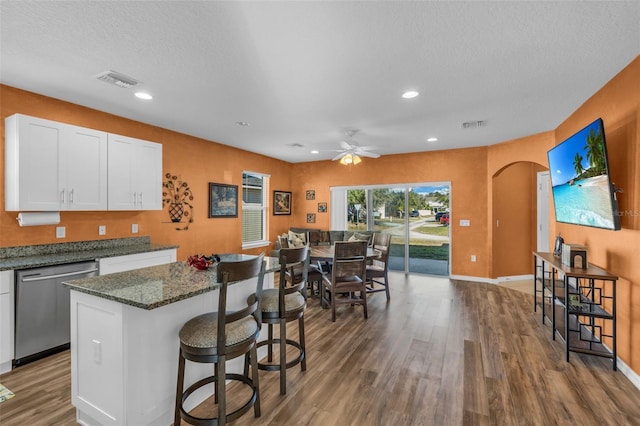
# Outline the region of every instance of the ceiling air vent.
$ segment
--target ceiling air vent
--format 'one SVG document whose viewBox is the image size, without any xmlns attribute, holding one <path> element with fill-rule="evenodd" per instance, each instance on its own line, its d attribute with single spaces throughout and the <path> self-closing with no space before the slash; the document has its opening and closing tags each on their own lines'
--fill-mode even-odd
<svg viewBox="0 0 640 426">
<path fill-rule="evenodd" d="M 120 73 L 111 70 L 100 73 L 94 77 L 99 80 L 119 87 L 126 88 L 130 88 L 139 84 L 140 82 L 130 77 L 124 75 Z"/>
<path fill-rule="evenodd" d="M 484 122 L 486 121 L 471 121 L 467 122 L 463 122 L 461 127 L 466 129 L 469 128 L 475 128 L 484 127 L 486 123 Z"/>
<path fill-rule="evenodd" d="M 290 143 L 292 144 L 287 144 L 287 146 L 295 148 L 301 148 L 304 146 L 298 143 Z"/>
</svg>

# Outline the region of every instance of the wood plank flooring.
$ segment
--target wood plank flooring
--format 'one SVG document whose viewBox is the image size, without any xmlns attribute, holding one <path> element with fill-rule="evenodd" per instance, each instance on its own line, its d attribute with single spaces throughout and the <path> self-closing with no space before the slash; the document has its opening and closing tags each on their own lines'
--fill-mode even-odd
<svg viewBox="0 0 640 426">
<path fill-rule="evenodd" d="M 391 273 L 391 301 L 388 305 L 383 293 L 369 296 L 369 320 L 363 320 L 361 307 L 339 306 L 337 321 L 332 324 L 330 311 L 319 308 L 317 299 L 310 299 L 305 318 L 308 356 L 306 373 L 298 367 L 288 370 L 287 396 L 280 396 L 277 372 L 260 371 L 262 417 L 255 419 L 252 410 L 237 421 L 236 425 L 614 425 L 640 425 L 640 392 L 619 372 L 612 372 L 610 360 L 571 353 L 571 363 L 565 363 L 562 342 L 551 340 L 550 325 L 541 325 L 540 312 L 532 312 L 532 295 L 491 284 L 463 282 L 427 276 L 409 276 Z M 25 425 L 75 425 L 75 413 L 70 401 L 69 353 L 65 352 L 15 370 L 0 377 L 0 382 L 16 393 L 16 397 L 0 404 L 0 424 L 4 426 Z M 213 412 L 208 400 L 199 409 L 204 413 Z M 290 322 L 289 331 L 297 335 L 295 324 Z"/>
</svg>

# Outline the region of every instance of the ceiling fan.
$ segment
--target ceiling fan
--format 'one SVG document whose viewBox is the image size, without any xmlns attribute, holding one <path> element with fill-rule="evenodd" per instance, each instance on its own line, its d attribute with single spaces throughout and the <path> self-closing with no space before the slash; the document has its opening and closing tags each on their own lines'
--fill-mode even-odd
<svg viewBox="0 0 640 426">
<path fill-rule="evenodd" d="M 356 142 L 352 140 L 353 135 L 359 130 L 351 129 L 346 131 L 347 139 L 340 142 L 341 149 L 337 150 L 339 154 L 335 156 L 332 160 L 340 160 L 340 164 L 347 165 L 351 164 L 355 165 L 361 162 L 361 157 L 377 158 L 381 155 L 369 151 L 376 148 L 375 147 L 369 146 L 359 146 Z"/>
</svg>

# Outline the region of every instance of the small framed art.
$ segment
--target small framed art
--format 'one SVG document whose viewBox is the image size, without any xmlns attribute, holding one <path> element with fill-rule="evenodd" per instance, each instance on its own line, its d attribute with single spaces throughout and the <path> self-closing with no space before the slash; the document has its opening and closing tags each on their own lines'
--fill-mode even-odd
<svg viewBox="0 0 640 426">
<path fill-rule="evenodd" d="M 292 192 L 283 191 L 279 191 L 277 190 L 273 192 L 273 215 L 291 215 L 292 196 Z"/>
<path fill-rule="evenodd" d="M 306 200 L 315 200 L 315 190 L 307 190 L 306 193 Z"/>
<path fill-rule="evenodd" d="M 318 212 L 321 213 L 326 213 L 327 211 L 327 203 L 325 202 L 322 202 L 318 203 Z"/>
<path fill-rule="evenodd" d="M 236 185 L 221 184 L 217 183 L 209 183 L 209 218 L 236 217 L 238 216 L 238 186 Z"/>
<path fill-rule="evenodd" d="M 307 223 L 315 223 L 316 221 L 316 214 L 314 213 L 307 213 Z"/>
</svg>

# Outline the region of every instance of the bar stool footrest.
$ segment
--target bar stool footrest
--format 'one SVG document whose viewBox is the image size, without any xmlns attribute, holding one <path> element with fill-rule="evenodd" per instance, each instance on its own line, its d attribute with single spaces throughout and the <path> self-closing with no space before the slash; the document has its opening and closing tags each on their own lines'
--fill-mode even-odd
<svg viewBox="0 0 640 426">
<path fill-rule="evenodd" d="M 208 384 L 216 382 L 217 376 L 209 376 L 196 382 L 187 388 L 183 393 L 179 409 L 182 419 L 191 424 L 196 425 L 218 425 L 218 417 L 204 418 L 194 417 L 184 410 L 183 405 L 189 396 L 198 389 Z M 227 373 L 224 379 L 229 380 L 239 381 L 247 385 L 252 389 L 252 393 L 250 397 L 244 405 L 230 413 L 226 415 L 227 422 L 235 421 L 252 408 L 257 400 L 257 391 L 251 379 L 240 374 L 231 373 Z"/>
<path fill-rule="evenodd" d="M 297 348 L 299 352 L 298 356 L 294 359 L 286 363 L 286 367 L 287 369 L 299 364 L 305 358 L 305 354 L 303 349 L 299 342 L 290 339 L 286 339 L 286 344 Z M 258 370 L 275 371 L 280 371 L 280 364 L 269 364 L 258 362 Z M 262 346 L 273 345 L 277 344 L 279 347 L 280 341 L 279 337 L 278 339 L 266 340 L 259 342 L 257 346 L 258 348 Z"/>
</svg>

